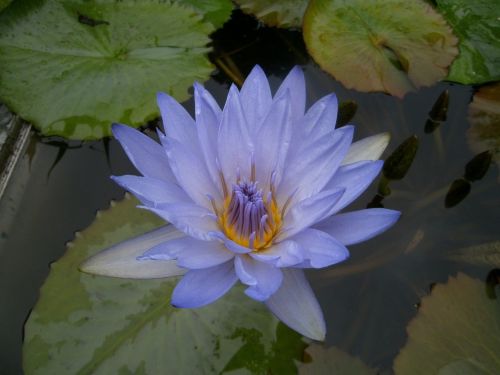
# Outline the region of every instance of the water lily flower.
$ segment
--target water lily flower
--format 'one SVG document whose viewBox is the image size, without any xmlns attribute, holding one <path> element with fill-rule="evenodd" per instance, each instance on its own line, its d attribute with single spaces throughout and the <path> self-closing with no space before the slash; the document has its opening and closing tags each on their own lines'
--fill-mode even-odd
<svg viewBox="0 0 500 375">
<path fill-rule="evenodd" d="M 306 95 L 304 77 L 300 67 L 293 68 L 273 97 L 266 77 L 261 68 L 256 65 L 239 91 L 233 84 L 222 111 L 208 91 L 198 84 L 194 84 L 195 120 L 171 97 L 163 93 L 157 95 L 165 132 L 158 131 L 160 145 L 139 131 L 115 123 L 112 132 L 142 176 L 126 175 L 112 178 L 121 186 L 135 195 L 142 203 L 142 208 L 152 211 L 171 224 L 117 245 L 87 260 L 81 267 L 84 272 L 118 277 L 139 278 L 157 278 L 184 274 L 172 294 L 171 305 L 182 308 L 193 308 L 206 305 L 220 298 L 238 281 L 246 286 L 245 292 L 249 297 L 262 302 L 283 322 L 300 333 L 313 339 L 323 340 L 326 332 L 322 311 L 304 274 L 304 269 L 327 267 L 343 261 L 350 256 L 346 246 L 370 239 L 393 225 L 400 215 L 397 211 L 378 208 L 339 213 L 367 188 L 380 171 L 383 163 L 379 158 L 388 143 L 388 134 L 380 134 L 352 143 L 354 126 L 334 127 L 338 106 L 335 94 L 325 96 L 305 112 Z"/>
</svg>

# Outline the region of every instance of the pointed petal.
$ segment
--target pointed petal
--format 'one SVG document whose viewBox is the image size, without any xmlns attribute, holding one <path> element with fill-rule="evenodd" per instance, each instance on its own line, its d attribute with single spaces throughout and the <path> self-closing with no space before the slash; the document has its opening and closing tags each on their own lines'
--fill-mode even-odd
<svg viewBox="0 0 500 375">
<path fill-rule="evenodd" d="M 349 252 L 343 244 L 328 234 L 319 230 L 309 228 L 302 231 L 291 239 L 299 244 L 303 250 L 305 259 L 308 260 L 308 267 L 317 268 L 323 268 L 343 261 L 349 257 Z"/>
<path fill-rule="evenodd" d="M 291 118 L 290 95 L 289 91 L 287 91 L 273 103 L 271 108 L 260 127 L 255 135 L 255 163 L 257 167 L 257 181 L 263 186 L 269 186 L 271 179 L 271 173 L 276 172 L 278 176 L 282 175 L 284 165 L 292 134 Z"/>
<path fill-rule="evenodd" d="M 194 87 L 195 107 L 196 125 L 199 144 L 210 176 L 215 185 L 219 187 L 219 176 L 216 164 L 217 154 L 217 140 L 222 111 L 210 93 L 199 84 L 195 82 Z"/>
<path fill-rule="evenodd" d="M 289 73 L 279 88 L 274 97 L 277 98 L 284 94 L 288 89 L 291 95 L 291 99 L 292 121 L 294 122 L 300 120 L 304 114 L 306 99 L 306 92 L 304 75 L 301 68 L 299 66 L 295 66 Z"/>
<path fill-rule="evenodd" d="M 258 301 L 263 301 L 269 298 L 280 287 L 283 277 L 280 269 L 270 264 L 260 262 L 246 255 L 240 255 L 235 257 L 235 271 L 241 282 L 250 286 L 244 291 L 248 296 Z"/>
<path fill-rule="evenodd" d="M 277 192 L 280 207 L 296 189 L 295 200 L 301 200 L 309 197 L 321 191 L 336 172 L 348 149 L 351 144 L 354 128 L 350 126 L 345 126 L 322 136 L 317 141 L 310 144 L 305 148 L 298 150 L 290 149 L 288 153 L 289 157 L 286 163 L 286 174 L 284 175 Z"/>
<path fill-rule="evenodd" d="M 367 209 L 340 214 L 332 216 L 314 227 L 329 234 L 345 245 L 350 245 L 365 241 L 385 231 L 393 225 L 399 218 L 401 213 L 397 211 L 380 208 L 375 208 L 371 209 Z"/>
<path fill-rule="evenodd" d="M 165 220 L 169 222 L 179 230 L 184 233 L 190 236 L 198 239 L 207 241 L 213 239 L 210 233 L 218 230 L 216 219 L 212 213 L 204 208 L 191 203 L 172 203 L 168 204 L 163 204 L 156 207 L 141 206 L 141 207 L 153 212 Z"/>
<path fill-rule="evenodd" d="M 325 188 L 326 189 L 345 188 L 345 191 L 343 195 L 337 203 L 332 213 L 332 214 L 338 212 L 360 196 L 368 187 L 379 173 L 383 165 L 383 160 L 377 160 L 375 161 L 362 161 L 340 167 Z"/>
<path fill-rule="evenodd" d="M 176 184 L 165 181 L 152 178 L 128 175 L 122 176 L 110 176 L 116 183 L 136 196 L 143 204 L 154 207 L 156 204 L 167 203 L 182 202 L 191 203 L 191 200 L 180 187 Z"/>
<path fill-rule="evenodd" d="M 349 149 L 346 156 L 342 162 L 342 165 L 345 165 L 365 160 L 378 160 L 386 148 L 390 140 L 390 133 L 381 133 L 376 135 L 365 138 L 353 143 Z"/>
<path fill-rule="evenodd" d="M 207 194 L 215 198 L 218 202 L 221 198 L 219 190 L 214 184 L 207 169 L 205 162 L 200 155 L 198 151 L 193 153 L 181 143 L 166 136 L 163 140 L 169 161 L 173 172 L 176 177 L 179 184 L 182 188 L 191 198 L 195 202 L 199 205 L 212 210 L 210 201 L 207 196 Z"/>
<path fill-rule="evenodd" d="M 142 175 L 170 182 L 175 182 L 175 178 L 170 168 L 169 163 L 164 150 L 160 145 L 144 134 L 128 126 L 119 124 L 113 124 L 112 131 L 114 136 L 120 143 L 128 157 L 133 164 Z"/>
<path fill-rule="evenodd" d="M 237 176 L 237 171 L 240 170 L 242 177 L 250 178 L 251 156 L 254 151 L 254 146 L 252 142 L 244 113 L 241 105 L 237 88 L 233 85 L 230 89 L 225 106 L 223 110 L 218 137 L 218 159 L 226 181 L 229 185 L 236 182 Z"/>
<path fill-rule="evenodd" d="M 184 308 L 192 308 L 204 306 L 216 300 L 224 295 L 235 284 L 238 279 L 234 270 L 233 260 L 213 267 L 196 270 L 189 270 L 177 285 L 173 292 L 171 302 L 173 306 Z"/>
<path fill-rule="evenodd" d="M 339 189 L 327 190 L 301 201 L 291 208 L 289 212 L 285 215 L 283 225 L 283 230 L 278 236 L 276 240 L 280 242 L 298 233 L 304 229 L 309 227 L 331 215 L 331 211 L 342 196 L 344 192 L 343 188 Z"/>
<path fill-rule="evenodd" d="M 269 248 L 255 252 L 249 253 L 250 256 L 256 260 L 274 265 L 277 267 L 288 267 L 293 266 L 299 264 L 304 261 L 303 255 L 299 245 L 293 241 L 286 240 L 275 244 Z"/>
<path fill-rule="evenodd" d="M 302 270 L 294 269 L 283 269 L 283 275 L 284 277 L 280 289 L 276 292 L 265 302 L 268 308 L 284 323 L 296 331 L 305 336 L 315 340 L 324 340 L 326 332 L 326 328 L 323 314 L 316 298 Z"/>
<path fill-rule="evenodd" d="M 163 243 L 149 250 L 142 255 L 139 259 L 150 259 L 154 260 L 169 259 L 177 259 L 177 265 L 184 268 L 193 269 L 209 268 L 226 262 L 233 258 L 234 254 L 228 250 L 218 241 L 201 241 L 188 236 L 180 238 Z"/>
<path fill-rule="evenodd" d="M 242 106 L 249 128 L 258 128 L 263 118 L 269 110 L 272 100 L 272 96 L 267 78 L 260 66 L 256 65 L 252 70 L 246 79 L 241 89 L 240 97 Z"/>
<path fill-rule="evenodd" d="M 225 247 L 231 251 L 236 254 L 244 254 L 248 253 L 252 251 L 252 249 L 242 246 L 231 240 L 223 233 L 219 230 L 209 233 L 209 236 L 213 239 L 217 239 L 225 245 Z"/>
<path fill-rule="evenodd" d="M 80 270 L 86 273 L 108 276 L 124 278 L 146 279 L 176 276 L 184 274 L 185 270 L 177 267 L 174 261 L 142 261 L 136 259 L 147 250 L 161 243 L 183 236 L 183 234 L 175 229 L 172 225 L 168 225 L 117 244 L 95 255 L 88 259 L 80 266 Z"/>
<path fill-rule="evenodd" d="M 192 118 L 182 105 L 179 104 L 175 99 L 168 95 L 161 92 L 157 94 L 157 102 L 161 113 L 164 129 L 167 136 L 176 140 L 185 145 L 189 145 L 196 141 L 196 131 L 195 124 Z"/>
</svg>

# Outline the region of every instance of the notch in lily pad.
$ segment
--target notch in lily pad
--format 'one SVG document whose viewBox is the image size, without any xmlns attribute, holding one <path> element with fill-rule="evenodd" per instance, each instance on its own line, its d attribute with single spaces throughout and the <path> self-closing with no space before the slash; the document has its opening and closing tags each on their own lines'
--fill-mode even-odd
<svg viewBox="0 0 500 375">
<path fill-rule="evenodd" d="M 214 68 L 207 57 L 209 36 L 215 28 L 192 8 L 171 2 L 162 2 L 155 0 L 113 2 L 74 2 L 26 0 L 13 2 L 0 15 L 0 98 L 12 110 L 31 123 L 45 135 L 58 135 L 72 139 L 98 139 L 110 135 L 111 122 L 122 122 L 137 127 L 158 116 L 155 98 L 157 91 L 164 91 L 181 101 L 189 98 L 188 89 L 194 81 L 204 82 Z"/>
<path fill-rule="evenodd" d="M 441 15 L 427 2 L 419 0 L 367 0 L 311 0 L 304 16 L 303 33 L 307 49 L 318 64 L 347 87 L 369 92 L 384 92 L 400 97 L 423 86 L 429 86 L 446 77 L 450 65 L 458 53 L 457 45 L 458 41 Z"/>
</svg>

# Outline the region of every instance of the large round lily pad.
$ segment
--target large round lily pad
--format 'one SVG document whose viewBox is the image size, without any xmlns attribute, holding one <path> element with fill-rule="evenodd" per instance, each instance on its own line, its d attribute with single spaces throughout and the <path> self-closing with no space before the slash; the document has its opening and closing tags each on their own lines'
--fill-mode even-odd
<svg viewBox="0 0 500 375">
<path fill-rule="evenodd" d="M 302 19 L 308 3 L 308 0 L 278 0 L 274 1 L 264 0 L 236 0 L 236 2 L 245 13 L 252 14 L 267 25 L 285 28 L 300 28 L 302 25 Z"/>
<path fill-rule="evenodd" d="M 127 198 L 107 211 L 100 213 L 93 224 L 77 236 L 65 255 L 52 265 L 50 275 L 41 290 L 40 298 L 25 327 L 25 341 L 23 350 L 24 370 L 26 374 L 216 374 L 239 369 L 248 369 L 257 374 L 292 374 L 296 372 L 294 360 L 300 357 L 304 347 L 301 336 L 279 323 L 263 305 L 246 297 L 240 288 L 236 288 L 223 298 L 211 305 L 200 309 L 177 309 L 170 306 L 169 298 L 177 279 L 142 280 L 121 279 L 93 276 L 79 272 L 78 267 L 87 257 L 117 242 L 152 229 L 162 222 L 148 212 L 135 208 L 138 203 L 135 199 Z"/>
<path fill-rule="evenodd" d="M 396 374 L 412 374 L 417 375 L 440 374 L 444 375 L 461 374 L 500 374 L 500 299 L 490 299 L 485 291 L 485 283 L 462 274 L 457 276 L 449 279 L 448 283 L 435 286 L 430 296 L 423 298 L 417 317 L 408 326 L 408 341 L 394 362 L 394 369 Z"/>
<path fill-rule="evenodd" d="M 428 86 L 447 76 L 449 66 L 459 51 L 456 46 L 458 40 L 442 17 L 428 4 L 421 0 L 312 0 L 307 8 L 303 25 L 304 39 L 309 52 L 320 66 L 349 88 L 353 88 L 362 91 L 382 91 L 401 97 L 409 91 L 413 91 L 422 86 Z"/>
<path fill-rule="evenodd" d="M 500 80 L 500 27 L 499 16 L 500 2 L 496 0 L 437 0 L 436 2 L 440 11 L 453 28 L 455 34 L 459 36 L 460 40 L 459 48 L 460 52 L 459 56 L 452 64 L 447 79 L 465 84 L 475 84 Z"/>
<path fill-rule="evenodd" d="M 74 139 L 94 139 L 109 135 L 111 122 L 120 122 L 138 126 L 158 115 L 155 98 L 157 91 L 165 91 L 180 100 L 188 99 L 188 89 L 195 80 L 205 81 L 213 69 L 206 56 L 209 33 L 213 31 L 213 26 L 192 9 L 160 0 L 84 2 L 24 0 L 14 2 L 0 14 L 0 100 L 47 135 L 55 134 Z"/>
</svg>

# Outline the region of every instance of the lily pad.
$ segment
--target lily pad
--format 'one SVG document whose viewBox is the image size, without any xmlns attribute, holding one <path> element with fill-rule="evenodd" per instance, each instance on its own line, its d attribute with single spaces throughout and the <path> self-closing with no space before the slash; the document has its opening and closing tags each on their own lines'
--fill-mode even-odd
<svg viewBox="0 0 500 375">
<path fill-rule="evenodd" d="M 23 118 L 31 122 L 46 135 L 59 135 L 73 139 L 94 139 L 109 135 L 111 122 L 120 122 L 138 126 L 159 115 L 155 98 L 157 91 L 166 91 L 180 101 L 188 98 L 188 89 L 195 80 L 205 81 L 213 69 L 206 56 L 208 35 L 214 28 L 191 9 L 173 3 L 148 0 L 138 2 L 132 1 L 72 2 L 27 0 L 14 2 L 0 14 L 0 99 Z"/>
<path fill-rule="evenodd" d="M 115 374 L 120 373 L 163 374 L 219 374 L 230 364 L 228 370 L 252 368 L 253 356 L 257 351 L 260 365 L 273 369 L 273 373 L 288 374 L 297 372 L 293 360 L 302 353 L 304 346 L 301 337 L 277 321 L 263 305 L 246 297 L 240 288 L 235 288 L 223 298 L 211 305 L 200 309 L 177 309 L 170 306 L 169 297 L 178 279 L 136 280 L 111 278 L 88 275 L 78 271 L 78 266 L 90 255 L 117 242 L 157 227 L 162 222 L 150 213 L 136 208 L 137 200 L 128 198 L 99 214 L 91 226 L 76 236 L 65 255 L 51 266 L 51 272 L 40 293 L 40 299 L 31 314 L 25 327 L 25 340 L 23 352 L 25 374 Z M 257 373 L 267 373 L 261 369 Z"/>
<path fill-rule="evenodd" d="M 12 1 L 13 0 L 0 0 L 0 11 L 1 11 L 9 5 Z"/>
<path fill-rule="evenodd" d="M 408 326 L 408 341 L 394 362 L 394 370 L 396 374 L 496 374 L 500 373 L 500 300 L 487 298 L 484 283 L 463 274 L 450 278 L 447 284 L 438 285 L 434 287 L 430 296 L 424 297 L 417 316 Z"/>
<path fill-rule="evenodd" d="M 370 368 L 359 359 L 351 356 L 350 355 L 335 347 L 326 348 L 317 344 L 312 344 L 306 349 L 306 353 L 311 357 L 309 363 L 300 364 L 299 369 L 299 375 L 374 375 L 378 373 L 375 369 Z"/>
<path fill-rule="evenodd" d="M 500 83 L 496 83 L 481 88 L 474 96 L 473 100 L 469 106 L 468 117 L 471 126 L 467 132 L 467 137 L 469 146 L 474 152 L 478 153 L 489 150 L 493 153 L 493 158 L 500 170 Z"/>
<path fill-rule="evenodd" d="M 236 0 L 236 2 L 245 13 L 252 14 L 267 25 L 267 26 L 285 28 L 300 28 L 302 25 L 302 19 L 308 3 L 308 0 L 279 0 L 275 1 L 263 0 Z"/>
<path fill-rule="evenodd" d="M 465 84 L 476 84 L 500 80 L 500 23 L 498 18 L 500 3 L 496 0 L 436 0 L 437 5 L 444 17 L 449 23 L 460 40 L 459 47 L 460 52 L 459 56 L 452 64 L 447 79 Z"/>
<path fill-rule="evenodd" d="M 424 1 L 418 0 L 375 0 L 371 1 L 357 0 L 312 0 L 305 13 L 303 27 L 304 39 L 308 50 L 318 64 L 347 87 L 369 92 L 374 91 L 385 92 L 400 97 L 423 86 L 429 86 L 446 77 L 449 66 L 458 53 L 457 45 L 458 41 L 440 14 Z"/>
<path fill-rule="evenodd" d="M 214 28 L 219 28 L 230 18 L 233 7 L 233 3 L 229 0 L 178 0 L 177 2 L 181 4 L 193 7 L 196 11 L 202 15 L 205 20 L 213 24 Z"/>
</svg>

